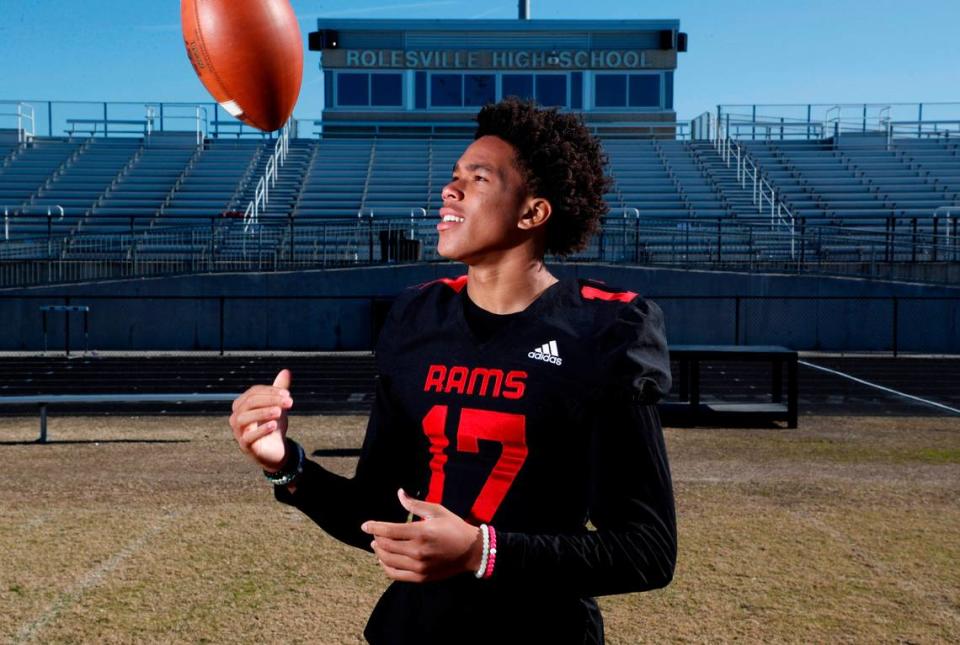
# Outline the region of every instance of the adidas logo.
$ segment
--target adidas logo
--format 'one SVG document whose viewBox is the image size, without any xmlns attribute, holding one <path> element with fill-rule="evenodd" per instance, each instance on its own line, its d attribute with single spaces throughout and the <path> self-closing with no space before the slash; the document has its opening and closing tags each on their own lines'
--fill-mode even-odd
<svg viewBox="0 0 960 645">
<path fill-rule="evenodd" d="M 552 340 L 536 348 L 528 353 L 528 357 L 557 365 L 562 365 L 562 360 L 558 352 L 557 344 L 555 340 Z"/>
</svg>

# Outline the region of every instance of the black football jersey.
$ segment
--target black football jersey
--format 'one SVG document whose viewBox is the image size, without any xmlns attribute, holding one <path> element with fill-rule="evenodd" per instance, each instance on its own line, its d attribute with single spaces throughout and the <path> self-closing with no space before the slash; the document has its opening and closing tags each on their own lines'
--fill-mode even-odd
<svg viewBox="0 0 960 645">
<path fill-rule="evenodd" d="M 571 277 L 553 284 L 523 311 L 503 317 L 492 334 L 470 326 L 465 276 L 431 282 L 405 291 L 393 305 L 376 347 L 378 374 L 374 404 L 354 479 L 341 478 L 309 461 L 294 496 L 278 487 L 277 498 L 298 507 L 336 538 L 369 551 L 370 536 L 358 529 L 363 520 L 406 521 L 406 513 L 395 496 L 398 488 L 444 506 L 472 524 L 490 523 L 497 531 L 498 551 L 493 577 L 481 581 L 468 574 L 426 584 L 393 582 L 378 604 L 364 633 L 371 642 L 455 642 L 478 641 L 603 642 L 602 619 L 591 596 L 647 590 L 667 585 L 672 576 L 676 551 L 675 513 L 669 468 L 655 403 L 670 387 L 669 361 L 660 309 L 634 293 Z"/>
</svg>

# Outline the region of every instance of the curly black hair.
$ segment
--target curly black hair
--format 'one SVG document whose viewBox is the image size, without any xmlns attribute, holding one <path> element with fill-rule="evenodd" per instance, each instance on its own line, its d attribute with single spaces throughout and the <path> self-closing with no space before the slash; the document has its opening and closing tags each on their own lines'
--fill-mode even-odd
<svg viewBox="0 0 960 645">
<path fill-rule="evenodd" d="M 603 197 L 613 182 L 603 171 L 608 161 L 598 139 L 590 134 L 579 115 L 571 113 L 561 113 L 555 108 L 548 109 L 538 108 L 534 102 L 510 97 L 498 103 L 485 105 L 476 116 L 478 124 L 474 139 L 490 135 L 498 137 L 511 144 L 516 151 L 516 163 L 530 195 L 545 198 L 552 206 L 552 215 L 546 226 L 546 253 L 565 256 L 582 250 L 598 227 L 600 218 L 608 212 L 609 208 Z"/>
</svg>

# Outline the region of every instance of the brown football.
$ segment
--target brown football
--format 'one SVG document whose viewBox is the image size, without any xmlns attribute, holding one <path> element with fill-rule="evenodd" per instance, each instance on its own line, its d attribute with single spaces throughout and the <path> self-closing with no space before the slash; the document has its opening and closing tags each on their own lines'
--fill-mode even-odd
<svg viewBox="0 0 960 645">
<path fill-rule="evenodd" d="M 224 110 L 245 123 L 265 131 L 273 131 L 282 127 L 292 113 L 301 88 L 303 69 L 303 47 L 300 29 L 293 9 L 288 0 L 181 0 L 181 23 L 188 56 L 201 82 Z"/>
</svg>

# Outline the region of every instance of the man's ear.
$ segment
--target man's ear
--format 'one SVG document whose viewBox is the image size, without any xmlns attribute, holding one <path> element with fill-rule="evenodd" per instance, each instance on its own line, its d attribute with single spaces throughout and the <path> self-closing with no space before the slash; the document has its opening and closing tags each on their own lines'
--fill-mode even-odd
<svg viewBox="0 0 960 645">
<path fill-rule="evenodd" d="M 545 225 L 552 213 L 552 207 L 549 201 L 541 197 L 534 197 L 527 200 L 526 209 L 518 223 L 518 227 L 524 230 L 530 230 Z"/>
</svg>

